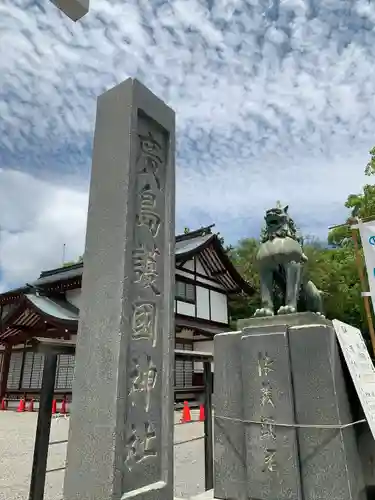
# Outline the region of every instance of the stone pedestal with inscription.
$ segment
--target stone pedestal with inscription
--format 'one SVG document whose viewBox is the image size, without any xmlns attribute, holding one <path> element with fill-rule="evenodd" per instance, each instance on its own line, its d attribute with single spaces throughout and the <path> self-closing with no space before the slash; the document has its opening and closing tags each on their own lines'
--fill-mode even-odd
<svg viewBox="0 0 375 500">
<path fill-rule="evenodd" d="M 262 500 L 314 500 L 318 499 L 359 500 L 366 499 L 362 470 L 353 426 L 341 427 L 353 422 L 350 411 L 336 338 L 331 322 L 313 313 L 301 313 L 269 318 L 254 318 L 242 321 L 237 332 L 215 335 L 214 452 L 214 490 L 199 497 L 203 499 L 244 500 L 251 498 Z"/>
<path fill-rule="evenodd" d="M 64 493 L 65 500 L 171 500 L 173 496 L 173 382 L 174 336 L 173 291 L 175 262 L 174 257 L 174 199 L 175 187 L 174 164 L 175 113 L 137 81 L 129 79 L 100 96 L 98 100 L 91 179 L 79 328 L 77 339 L 75 376 L 73 387 L 73 410 L 71 416 Z"/>
</svg>

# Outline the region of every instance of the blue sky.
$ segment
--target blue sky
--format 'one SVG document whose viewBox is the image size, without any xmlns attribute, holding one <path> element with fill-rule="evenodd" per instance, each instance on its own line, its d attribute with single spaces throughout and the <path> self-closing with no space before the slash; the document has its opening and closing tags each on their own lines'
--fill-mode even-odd
<svg viewBox="0 0 375 500">
<path fill-rule="evenodd" d="M 375 140 L 375 5 L 368 0 L 168 0 L 91 0 L 91 10 L 80 22 L 72 23 L 50 1 L 2 0 L 0 11 L 0 291 L 31 279 L 42 269 L 61 265 L 63 243 L 66 243 L 66 259 L 76 258 L 83 250 L 96 96 L 130 76 L 138 78 L 177 111 L 177 229 L 194 228 L 214 222 L 228 242 L 234 243 L 241 237 L 258 236 L 264 211 L 278 200 L 289 204 L 291 212 L 304 233 L 325 239 L 328 225 L 344 221 L 346 211 L 343 205 L 348 194 L 359 190 L 364 181 L 363 169 Z"/>
</svg>

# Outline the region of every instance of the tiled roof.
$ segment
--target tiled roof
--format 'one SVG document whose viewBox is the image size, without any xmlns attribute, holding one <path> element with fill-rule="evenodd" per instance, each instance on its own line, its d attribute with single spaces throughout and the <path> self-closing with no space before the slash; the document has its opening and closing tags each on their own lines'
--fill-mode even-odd
<svg viewBox="0 0 375 500">
<path fill-rule="evenodd" d="M 211 232 L 211 226 L 196 231 L 176 236 L 176 244 L 175 251 L 177 260 L 183 259 L 186 254 L 196 250 L 214 236 Z M 69 266 L 63 267 L 42 272 L 39 278 L 31 284 L 33 286 L 38 287 L 59 281 L 77 278 L 82 276 L 83 270 L 83 261 Z"/>
<path fill-rule="evenodd" d="M 30 294 L 27 294 L 26 297 L 35 307 L 38 310 L 43 314 L 54 317 L 57 319 L 65 321 L 74 321 L 78 320 L 78 312 L 74 312 L 71 308 L 67 308 L 63 302 L 59 303 L 47 297 Z"/>
<path fill-rule="evenodd" d="M 236 293 L 243 291 L 249 294 L 253 293 L 253 287 L 242 278 L 226 254 L 217 235 L 211 232 L 212 225 L 199 230 L 176 236 L 176 244 L 175 248 L 176 264 L 184 261 L 199 253 L 202 264 L 208 275 L 216 278 L 225 288 L 230 293 Z M 34 292 L 40 288 L 41 290 L 48 285 L 55 286 L 55 284 L 70 282 L 75 279 L 79 280 L 83 272 L 83 261 L 72 265 L 50 270 L 44 271 L 40 274 L 39 278 L 30 285 L 20 289 L 0 295 L 3 299 L 3 303 L 7 300 L 16 300 L 9 296 L 25 293 Z"/>
</svg>

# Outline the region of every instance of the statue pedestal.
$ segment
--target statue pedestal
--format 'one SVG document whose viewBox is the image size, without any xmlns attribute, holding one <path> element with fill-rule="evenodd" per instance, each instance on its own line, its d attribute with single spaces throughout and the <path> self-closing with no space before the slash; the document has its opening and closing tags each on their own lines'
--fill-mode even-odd
<svg viewBox="0 0 375 500">
<path fill-rule="evenodd" d="M 335 334 L 331 322 L 313 313 L 299 313 L 290 315 L 240 320 L 241 331 L 216 335 L 214 347 L 215 356 L 214 433 L 214 490 L 196 499 L 246 500 L 250 498 L 261 500 L 315 500 L 319 499 L 344 500 L 362 500 L 366 497 L 361 464 L 353 426 L 344 429 L 324 428 L 318 426 L 339 426 L 352 422 Z"/>
</svg>

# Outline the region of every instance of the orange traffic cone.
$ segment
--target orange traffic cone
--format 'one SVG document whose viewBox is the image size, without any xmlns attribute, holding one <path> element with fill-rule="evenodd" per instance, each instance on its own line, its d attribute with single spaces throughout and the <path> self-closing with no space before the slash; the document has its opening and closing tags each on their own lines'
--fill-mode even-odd
<svg viewBox="0 0 375 500">
<path fill-rule="evenodd" d="M 205 412 L 204 405 L 202 404 L 200 404 L 199 419 L 199 421 L 203 422 L 204 420 L 205 422 Z"/>
<path fill-rule="evenodd" d="M 31 399 L 28 406 L 27 411 L 32 412 L 34 411 L 34 400 L 32 397 Z"/>
<path fill-rule="evenodd" d="M 25 410 L 25 400 L 26 399 L 22 398 L 21 399 L 18 406 L 17 411 L 18 412 L 24 412 Z"/>
<path fill-rule="evenodd" d="M 66 414 L 67 412 L 67 404 L 65 399 L 62 400 L 62 401 L 60 413 L 62 414 Z"/>
<path fill-rule="evenodd" d="M 54 399 L 52 403 L 52 414 L 56 414 L 57 412 L 57 401 Z"/>
<path fill-rule="evenodd" d="M 2 398 L 1 403 L 0 410 L 3 411 L 7 410 L 7 408 L 6 399 L 4 398 Z"/>
<path fill-rule="evenodd" d="M 182 412 L 181 423 L 184 423 L 191 422 L 191 414 L 189 406 L 187 401 L 184 401 L 184 404 Z"/>
</svg>

